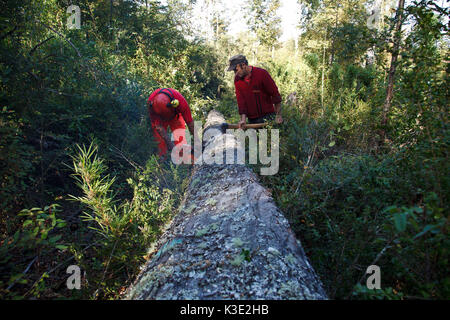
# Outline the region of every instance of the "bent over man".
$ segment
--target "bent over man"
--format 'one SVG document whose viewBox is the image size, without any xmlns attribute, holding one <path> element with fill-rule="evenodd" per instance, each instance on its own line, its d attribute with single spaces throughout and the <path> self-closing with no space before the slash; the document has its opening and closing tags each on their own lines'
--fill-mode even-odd
<svg viewBox="0 0 450 320">
<path fill-rule="evenodd" d="M 274 81 L 268 72 L 264 69 L 248 65 L 246 57 L 242 55 L 236 55 L 229 59 L 229 66 L 228 71 L 234 71 L 235 75 L 234 83 L 239 112 L 241 116 L 239 123 L 240 129 L 246 122 L 246 117 L 250 123 L 262 123 L 275 117 L 276 124 L 284 122 L 281 115 L 281 103 L 282 99 Z"/>
<path fill-rule="evenodd" d="M 166 156 L 168 149 L 170 150 L 176 145 L 188 144 L 185 135 L 185 123 L 186 123 L 190 132 L 194 139 L 198 139 L 194 131 L 194 123 L 189 106 L 185 98 L 176 90 L 172 88 L 160 88 L 151 93 L 147 101 L 147 105 L 152 128 L 155 138 L 158 142 L 159 154 L 160 158 Z M 175 143 L 172 142 L 167 133 L 168 126 L 171 129 Z"/>
</svg>

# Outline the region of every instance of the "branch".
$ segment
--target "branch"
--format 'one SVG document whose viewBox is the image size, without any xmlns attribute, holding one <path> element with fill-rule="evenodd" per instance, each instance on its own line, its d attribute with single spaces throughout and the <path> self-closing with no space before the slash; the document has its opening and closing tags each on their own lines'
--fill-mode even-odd
<svg viewBox="0 0 450 320">
<path fill-rule="evenodd" d="M 65 96 L 70 97 L 76 97 L 76 95 L 73 95 L 62 92 L 51 88 L 43 88 L 46 89 L 48 91 L 56 94 Z M 59 119 L 57 120 L 55 121 L 57 121 L 61 120 Z"/>
<path fill-rule="evenodd" d="M 34 258 L 29 264 L 26 269 L 22 272 L 22 276 L 26 274 L 29 270 L 33 263 L 37 260 L 38 256 L 35 256 Z M 8 286 L 7 290 L 10 290 L 21 277 L 17 279 L 12 283 Z"/>
<path fill-rule="evenodd" d="M 53 38 L 55 37 L 53 36 L 50 37 L 36 45 L 36 46 L 33 47 L 29 53 L 30 57 L 32 55 L 37 48 Z"/>
<path fill-rule="evenodd" d="M 56 266 L 52 269 L 44 273 L 39 279 L 34 282 L 30 289 L 24 295 L 24 297 L 28 295 L 32 288 L 43 278 L 44 274 L 46 274 L 48 275 L 58 269 L 65 264 L 75 258 L 75 256 L 72 256 L 70 257 Z M 82 250 L 81 253 L 83 253 L 88 249 L 93 246 L 98 244 L 100 242 L 98 241 L 89 245 Z"/>
<path fill-rule="evenodd" d="M 121 150 L 113 145 L 111 146 L 116 150 L 118 155 L 124 159 L 132 166 L 138 171 L 144 171 L 144 168 L 140 166 L 136 163 L 128 159 Z M 111 148 L 110 149 L 112 152 Z"/>
<path fill-rule="evenodd" d="M 374 259 L 370 265 L 375 265 L 381 257 L 386 251 L 387 249 L 391 248 L 391 243 L 396 240 L 396 238 L 392 238 L 378 254 L 375 259 Z M 357 283 L 361 283 L 366 275 L 365 271 Z M 351 293 L 350 291 L 350 294 L 346 297 L 347 299 L 350 297 Z"/>
<path fill-rule="evenodd" d="M 76 46 L 68 39 L 62 34 L 50 26 L 47 25 L 39 20 L 35 20 L 40 23 L 45 27 L 54 32 L 62 38 L 73 47 L 79 57 L 79 58 L 83 58 L 80 52 Z M 94 79 L 97 81 L 97 78 L 94 71 L 90 68 L 89 64 L 85 64 L 83 60 L 81 60 L 87 69 L 89 69 L 93 74 Z"/>
<path fill-rule="evenodd" d="M 47 25 L 39 20 L 35 20 L 40 23 L 44 26 L 50 30 L 54 32 L 61 37 L 73 47 L 77 53 L 77 54 L 81 59 L 82 57 L 82 56 L 79 51 L 71 41 L 69 40 L 62 34 L 50 26 Z"/>
</svg>

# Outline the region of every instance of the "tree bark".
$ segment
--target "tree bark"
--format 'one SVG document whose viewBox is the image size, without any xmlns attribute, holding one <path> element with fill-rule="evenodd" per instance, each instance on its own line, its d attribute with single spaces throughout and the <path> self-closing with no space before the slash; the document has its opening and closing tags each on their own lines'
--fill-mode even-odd
<svg viewBox="0 0 450 320">
<path fill-rule="evenodd" d="M 310 264 L 299 241 L 295 237 L 286 219 L 275 205 L 269 191 L 260 185 L 257 176 L 245 165 L 232 164 L 196 165 L 183 202 L 178 213 L 155 246 L 151 250 L 151 255 L 133 285 L 128 288 L 126 299 L 162 299 L 167 300 L 184 299 L 328 299 L 321 283 Z M 236 150 L 241 147 L 236 140 L 223 143 L 224 132 L 220 124 L 226 121 L 220 113 L 212 111 L 208 116 L 203 136 L 210 136 L 209 140 L 203 142 L 205 149 L 213 147 L 215 152 L 225 152 L 230 148 Z M 214 129 L 218 132 L 214 137 L 207 131 Z"/>
<path fill-rule="evenodd" d="M 395 30 L 394 37 L 392 54 L 390 67 L 388 75 L 388 84 L 386 92 L 386 98 L 383 107 L 382 120 L 383 134 L 382 141 L 384 141 L 387 122 L 387 117 L 391 107 L 392 97 L 393 99 L 394 83 L 396 70 L 399 51 L 401 39 L 401 29 L 403 21 L 403 15 L 405 0 L 399 0 L 398 9 L 397 9 Z"/>
</svg>

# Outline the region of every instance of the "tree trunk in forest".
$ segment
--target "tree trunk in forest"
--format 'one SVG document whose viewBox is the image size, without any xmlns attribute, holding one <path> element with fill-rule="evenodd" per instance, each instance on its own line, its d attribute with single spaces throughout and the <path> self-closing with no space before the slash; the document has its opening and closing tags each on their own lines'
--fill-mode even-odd
<svg viewBox="0 0 450 320">
<path fill-rule="evenodd" d="M 128 288 L 126 299 L 140 300 L 149 299 L 305 299 L 328 299 L 321 283 L 310 264 L 299 242 L 290 228 L 288 222 L 274 203 L 269 191 L 260 185 L 257 176 L 245 165 L 231 164 L 195 165 L 193 174 L 180 210 L 150 253 L 150 258 L 145 265 L 133 285 Z M 209 137 L 208 141 L 203 141 L 204 148 L 227 156 L 242 149 L 234 135 L 225 134 L 220 126 L 225 120 L 220 113 L 213 111 L 208 114 L 203 137 Z"/>
<path fill-rule="evenodd" d="M 113 4 L 113 0 L 110 0 L 110 12 L 109 21 L 109 25 L 111 40 L 113 39 L 112 24 L 112 18 Z"/>
<path fill-rule="evenodd" d="M 329 59 L 329 65 L 332 65 L 334 61 L 335 49 L 335 37 L 332 37 L 331 50 L 330 58 Z M 337 30 L 338 26 L 338 14 L 339 4 L 336 5 L 336 10 L 335 25 L 334 30 Z"/>
<path fill-rule="evenodd" d="M 393 96 L 394 83 L 398 57 L 400 44 L 401 40 L 401 30 L 403 19 L 403 15 L 405 0 L 399 0 L 399 2 L 396 17 L 396 22 L 394 34 L 393 47 L 390 67 L 388 75 L 388 84 L 386 92 L 386 98 L 383 106 L 382 121 L 382 125 L 383 129 L 382 134 L 382 142 L 384 142 L 387 122 L 387 117 L 390 110 Z"/>
<path fill-rule="evenodd" d="M 325 55 L 326 49 L 325 51 L 326 37 L 326 30 L 325 35 L 325 39 L 323 47 L 323 53 L 322 66 L 321 85 L 321 104 L 322 116 L 324 113 L 324 83 L 325 65 Z"/>
</svg>

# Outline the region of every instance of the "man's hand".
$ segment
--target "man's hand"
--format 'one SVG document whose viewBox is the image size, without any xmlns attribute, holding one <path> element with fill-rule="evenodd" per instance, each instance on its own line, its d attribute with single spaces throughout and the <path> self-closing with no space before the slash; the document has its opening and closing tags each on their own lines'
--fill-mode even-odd
<svg viewBox="0 0 450 320">
<path fill-rule="evenodd" d="M 283 118 L 282 118 L 281 114 L 277 114 L 275 120 L 275 121 L 277 124 L 281 124 L 283 122 Z"/>
<path fill-rule="evenodd" d="M 243 128 L 246 123 L 246 116 L 245 114 L 241 114 L 241 119 L 238 124 L 239 128 L 239 129 L 243 129 Z"/>
<path fill-rule="evenodd" d="M 277 124 L 281 124 L 283 121 L 281 114 L 281 102 L 275 105 L 275 109 L 276 115 L 275 121 Z"/>
<path fill-rule="evenodd" d="M 166 131 L 162 126 L 158 125 L 157 124 L 156 128 L 159 133 L 166 143 L 168 150 L 170 153 L 174 146 L 174 145 L 173 141 L 172 141 L 167 133 L 167 129 Z"/>
</svg>

